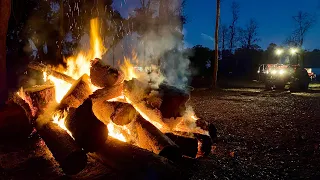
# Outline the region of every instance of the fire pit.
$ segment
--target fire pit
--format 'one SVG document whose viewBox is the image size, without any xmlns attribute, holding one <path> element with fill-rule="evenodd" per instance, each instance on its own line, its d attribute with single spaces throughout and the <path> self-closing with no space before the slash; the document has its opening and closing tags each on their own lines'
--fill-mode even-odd
<svg viewBox="0 0 320 180">
<path fill-rule="evenodd" d="M 120 70 L 105 64 L 100 59 L 106 51 L 98 34 L 98 20 L 94 18 L 91 22 L 91 39 L 92 51 L 79 53 L 76 57 L 66 58 L 67 68 L 55 67 L 42 64 L 33 63 L 28 66 L 38 71 L 42 71 L 46 85 L 23 89 L 16 93 L 14 102 L 19 105 L 25 110 L 29 123 L 33 125 L 47 146 L 65 174 L 77 174 L 86 167 L 88 155 L 106 166 L 129 173 L 134 173 L 141 170 L 143 172 L 149 169 L 156 169 L 158 174 L 175 170 L 175 163 L 185 157 L 196 158 L 208 155 L 211 151 L 212 139 L 215 135 L 216 130 L 213 126 L 203 123 L 186 104 L 189 99 L 189 93 L 167 84 L 153 84 L 146 78 L 149 74 L 135 71 L 128 57 Z"/>
</svg>

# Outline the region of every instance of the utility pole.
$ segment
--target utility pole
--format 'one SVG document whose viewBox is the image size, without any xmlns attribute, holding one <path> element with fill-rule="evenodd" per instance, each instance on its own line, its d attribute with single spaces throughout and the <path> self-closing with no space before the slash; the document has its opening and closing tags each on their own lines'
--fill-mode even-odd
<svg viewBox="0 0 320 180">
<path fill-rule="evenodd" d="M 212 88 L 216 88 L 217 86 L 217 80 L 218 64 L 219 53 L 218 42 L 219 27 L 220 11 L 220 0 L 216 0 L 216 16 L 215 33 L 215 46 L 214 57 L 214 61 L 212 62 L 213 72 L 213 77 Z"/>
</svg>

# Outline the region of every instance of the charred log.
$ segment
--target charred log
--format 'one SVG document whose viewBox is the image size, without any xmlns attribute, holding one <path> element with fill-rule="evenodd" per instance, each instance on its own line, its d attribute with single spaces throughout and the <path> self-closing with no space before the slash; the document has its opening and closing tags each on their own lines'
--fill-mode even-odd
<svg viewBox="0 0 320 180">
<path fill-rule="evenodd" d="M 131 179 L 135 176 L 135 179 L 153 179 L 156 175 L 157 179 L 179 179 L 180 175 L 178 169 L 169 161 L 167 159 L 157 155 L 133 145 L 123 142 L 113 138 L 109 137 L 103 147 L 99 149 L 95 154 L 91 154 L 94 158 L 98 160 L 103 164 L 116 170 L 126 175 L 125 179 Z"/>
<path fill-rule="evenodd" d="M 36 117 L 43 112 L 41 111 L 46 108 L 48 104 L 54 100 L 55 96 L 55 90 L 54 86 L 48 85 L 44 85 L 42 86 L 38 86 L 29 88 L 22 90 L 25 92 L 21 92 L 24 94 L 24 100 L 29 104 L 32 111 L 32 115 L 35 117 Z"/>
<path fill-rule="evenodd" d="M 208 156 L 210 154 L 212 147 L 212 141 L 210 137 L 210 136 L 202 134 L 197 133 L 183 132 L 177 131 L 172 132 L 176 135 L 190 137 L 196 138 L 198 141 L 198 150 L 197 157 Z"/>
<path fill-rule="evenodd" d="M 61 169 L 67 174 L 76 174 L 85 168 L 87 162 L 87 158 L 86 154 L 82 149 L 78 147 L 76 143 L 68 133 L 57 125 L 51 121 L 44 124 L 36 123 L 36 127 L 38 132 L 42 138 L 45 142 L 51 152 L 52 152 L 53 156 L 60 165 Z"/>
<path fill-rule="evenodd" d="M 166 133 L 165 135 L 169 137 L 172 141 L 178 145 L 181 151 L 182 155 L 184 155 L 190 157 L 195 158 L 198 152 L 198 141 L 196 138 L 192 137 L 181 136 L 171 133 Z"/>
<path fill-rule="evenodd" d="M 114 123 L 118 125 L 124 125 L 128 124 L 133 120 L 135 119 L 138 114 L 138 113 L 132 105 L 127 103 L 117 102 L 109 102 L 105 101 L 99 102 L 100 101 L 92 103 L 94 104 L 92 108 L 94 113 L 99 120 L 106 124 L 108 124 L 110 120 Z"/>
<path fill-rule="evenodd" d="M 86 151 L 93 152 L 100 148 L 104 144 L 108 137 L 108 130 L 106 125 L 102 122 L 97 119 L 92 110 L 92 100 L 87 98 L 82 105 L 77 108 L 70 108 L 68 116 L 65 121 L 65 124 L 67 128 L 72 134 L 76 141 L 78 145 L 86 150 Z"/>
<path fill-rule="evenodd" d="M 186 110 L 186 103 L 189 99 L 189 94 L 184 91 L 179 89 L 175 87 L 164 84 L 161 84 L 159 87 L 159 91 L 163 101 L 162 101 L 160 109 L 161 112 L 163 117 L 165 118 L 178 117 L 182 117 L 184 113 Z"/>
<path fill-rule="evenodd" d="M 58 109 L 66 109 L 70 107 L 76 108 L 80 106 L 84 101 L 85 99 L 89 97 L 89 96 L 92 92 L 89 85 L 90 84 L 88 75 L 85 74 L 79 78 L 72 86 L 70 89 L 66 94 L 61 101 L 59 106 Z"/>
<path fill-rule="evenodd" d="M 51 75 L 57 78 L 65 81 L 71 84 L 72 84 L 77 81 L 76 80 L 69 76 L 54 70 L 49 66 L 44 64 L 38 63 L 37 63 L 33 62 L 35 63 L 31 63 L 27 66 L 30 68 L 38 71 L 46 72 L 48 74 L 46 75 Z"/>
<path fill-rule="evenodd" d="M 169 138 L 165 135 L 157 128 L 149 122 L 146 120 L 140 115 L 138 115 L 136 120 L 135 120 L 133 125 L 137 135 L 137 144 L 141 147 L 171 160 L 176 160 L 180 158 L 181 158 L 181 153 L 179 147 Z"/>
<path fill-rule="evenodd" d="M 29 115 L 30 114 L 30 109 L 28 110 L 28 105 L 24 103 L 22 99 L 18 100 L 14 100 L 16 101 L 10 100 L 6 105 L 6 106 L 0 109 L 0 137 L 4 140 L 7 138 L 27 138 L 31 133 L 33 129 L 30 123 L 29 124 L 30 119 L 30 115 L 29 116 L 29 118 L 27 114 L 29 112 Z M 17 101 L 21 101 L 19 102 L 17 104 Z"/>
<path fill-rule="evenodd" d="M 217 138 L 217 130 L 215 126 L 214 125 L 214 124 L 208 122 L 203 119 L 198 119 L 196 122 L 197 127 L 199 127 L 204 130 L 208 131 L 211 138 L 212 142 L 215 142 Z"/>
<path fill-rule="evenodd" d="M 96 58 L 91 62 L 90 75 L 91 81 L 93 85 L 100 87 L 109 87 L 122 83 L 124 79 L 124 76 L 122 72 L 108 65 L 103 65 L 100 59 Z"/>
</svg>

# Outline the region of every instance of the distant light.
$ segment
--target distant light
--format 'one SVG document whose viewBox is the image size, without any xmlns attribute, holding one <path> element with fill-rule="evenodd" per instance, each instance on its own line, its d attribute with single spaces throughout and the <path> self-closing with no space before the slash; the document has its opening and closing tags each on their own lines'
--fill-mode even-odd
<svg viewBox="0 0 320 180">
<path fill-rule="evenodd" d="M 298 49 L 296 48 L 291 48 L 290 51 L 291 54 L 293 55 L 297 53 L 298 51 Z"/>
<path fill-rule="evenodd" d="M 280 56 L 283 52 L 283 50 L 281 49 L 276 49 L 275 54 L 276 52 L 276 55 Z"/>
<path fill-rule="evenodd" d="M 272 70 L 271 73 L 272 75 L 273 73 L 273 75 L 277 73 L 277 71 L 276 70 Z"/>
<path fill-rule="evenodd" d="M 281 69 L 279 72 L 280 75 L 284 74 L 285 72 L 286 71 Z"/>
</svg>

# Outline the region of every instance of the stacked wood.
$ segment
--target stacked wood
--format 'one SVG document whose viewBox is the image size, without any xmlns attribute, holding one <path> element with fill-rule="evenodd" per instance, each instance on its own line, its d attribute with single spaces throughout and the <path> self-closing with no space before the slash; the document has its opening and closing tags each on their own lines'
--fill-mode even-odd
<svg viewBox="0 0 320 180">
<path fill-rule="evenodd" d="M 32 115 L 35 117 L 42 113 L 42 112 L 47 106 L 50 102 L 54 101 L 55 97 L 55 90 L 54 86 L 50 85 L 44 85 L 40 86 L 36 86 L 24 89 L 23 92 L 24 100 L 29 104 L 32 111 Z"/>
<path fill-rule="evenodd" d="M 142 101 L 149 96 L 149 94 L 151 91 L 151 87 L 147 84 L 140 81 L 134 78 L 133 79 L 128 81 L 124 81 L 124 89 L 123 91 L 125 96 L 130 99 L 130 101 L 134 103 L 138 103 Z"/>
<path fill-rule="evenodd" d="M 115 124 L 118 125 L 125 125 L 130 123 L 131 121 L 135 119 L 138 114 L 138 113 L 132 105 L 127 103 L 118 102 L 114 102 L 102 101 L 103 102 L 98 101 L 93 103 L 93 107 L 92 108 L 94 113 L 99 120 L 106 124 L 108 124 L 110 120 Z"/>
<path fill-rule="evenodd" d="M 94 102 L 99 101 L 105 101 L 121 96 L 123 91 L 123 84 L 119 84 L 111 87 L 107 87 L 100 89 L 96 90 L 90 97 Z"/>
<path fill-rule="evenodd" d="M 51 121 L 47 121 L 46 123 L 42 124 L 42 122 L 37 122 L 36 125 L 37 130 L 40 135 L 45 142 L 52 154 L 55 159 L 60 165 L 61 169 L 67 174 L 76 174 L 85 168 L 87 162 L 87 158 L 86 154 L 82 149 L 78 147 L 76 143 L 68 133 L 56 124 Z"/>
<path fill-rule="evenodd" d="M 153 152 L 156 154 L 160 155 L 167 158 L 171 160 L 176 160 L 180 158 L 181 158 L 181 153 L 179 147 L 169 138 L 165 135 L 157 128 L 149 122 L 146 120 L 140 115 L 138 115 L 136 119 L 133 123 L 133 125 L 137 138 L 136 140 L 138 145 L 143 148 Z"/>
<path fill-rule="evenodd" d="M 5 107 L 0 109 L 0 136 L 2 140 L 7 140 L 7 138 L 26 138 L 29 136 L 33 129 L 30 123 L 30 118 L 32 118 L 30 111 L 31 113 L 31 111 L 28 105 L 21 98 L 17 96 L 15 100 L 11 100 L 7 103 Z"/>
<path fill-rule="evenodd" d="M 92 95 L 92 91 L 90 88 L 90 80 L 88 75 L 85 74 L 82 76 L 76 81 L 65 95 L 61 101 L 59 106 L 58 109 L 66 109 L 71 107 L 76 108 L 80 106 L 84 101 L 84 100 L 88 98 L 91 93 Z"/>
<path fill-rule="evenodd" d="M 198 150 L 198 141 L 197 139 L 193 137 L 181 136 L 171 133 L 166 133 L 165 135 L 169 137 L 172 141 L 178 145 L 181 151 L 182 155 L 188 156 L 189 157 L 194 158 L 197 156 Z"/>
<path fill-rule="evenodd" d="M 65 121 L 65 125 L 71 133 L 78 145 L 86 150 L 86 151 L 93 152 L 100 148 L 104 144 L 108 137 L 108 130 L 106 125 L 102 122 L 97 119 L 92 110 L 92 99 L 87 99 L 77 108 L 70 108 L 68 116 Z"/>
<path fill-rule="evenodd" d="M 159 87 L 159 92 L 162 98 L 162 101 L 160 109 L 161 113 L 164 118 L 169 118 L 174 117 L 174 118 L 178 117 L 182 117 L 185 112 L 186 108 L 186 102 L 190 99 L 189 94 L 184 91 L 177 88 L 176 87 L 165 84 L 161 84 Z"/>
<path fill-rule="evenodd" d="M 90 155 L 101 162 L 103 164 L 109 167 L 111 167 L 115 170 L 120 172 L 125 175 L 124 179 L 132 179 L 133 176 L 137 179 L 154 179 L 156 176 L 156 179 L 177 179 L 181 178 L 178 169 L 167 159 L 133 145 L 120 141 L 111 137 L 109 137 L 105 144 L 96 152 Z"/>
<path fill-rule="evenodd" d="M 99 87 L 109 87 L 122 83 L 124 79 L 124 76 L 122 72 L 108 65 L 103 65 L 101 60 L 97 58 L 91 61 L 90 76 L 92 84 Z"/>
<path fill-rule="evenodd" d="M 71 84 L 72 84 L 77 81 L 76 80 L 69 76 L 54 70 L 49 66 L 47 65 L 35 62 L 28 64 L 29 69 L 30 68 L 38 71 L 46 72 L 48 74 L 46 75 L 51 75 L 57 78 L 65 81 Z"/>
</svg>

